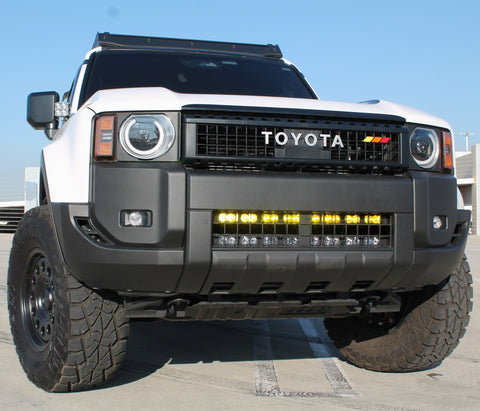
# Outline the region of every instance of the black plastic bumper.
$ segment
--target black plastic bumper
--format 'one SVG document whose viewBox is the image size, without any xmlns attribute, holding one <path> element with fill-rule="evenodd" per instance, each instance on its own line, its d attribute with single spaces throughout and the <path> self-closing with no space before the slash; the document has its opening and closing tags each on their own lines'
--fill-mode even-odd
<svg viewBox="0 0 480 411">
<path fill-rule="evenodd" d="M 93 201 L 90 205 L 51 204 L 60 245 L 66 262 L 78 278 L 93 287 L 133 293 L 166 293 L 208 295 L 216 293 L 238 295 L 331 293 L 380 290 L 397 291 L 417 289 L 426 285 L 437 284 L 449 275 L 463 255 L 470 212 L 456 209 L 456 182 L 454 177 L 431 173 L 413 173 L 406 177 L 392 176 L 327 175 L 317 173 L 215 173 L 208 171 L 185 171 L 180 165 L 156 166 L 121 165 L 95 165 Z M 380 250 L 368 249 L 235 249 L 221 250 L 212 248 L 212 209 L 278 210 L 388 213 L 393 215 L 393 248 Z M 153 225 L 145 228 L 121 227 L 119 219 L 121 210 L 152 210 Z M 434 230 L 431 223 L 434 215 L 446 216 L 448 223 L 447 229 Z M 81 221 L 87 221 L 98 236 L 89 236 L 81 228 Z"/>
</svg>

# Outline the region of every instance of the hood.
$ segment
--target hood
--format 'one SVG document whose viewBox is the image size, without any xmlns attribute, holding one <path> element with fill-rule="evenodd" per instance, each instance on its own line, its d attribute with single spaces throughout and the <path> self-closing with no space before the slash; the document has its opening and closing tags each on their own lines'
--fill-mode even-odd
<svg viewBox="0 0 480 411">
<path fill-rule="evenodd" d="M 450 125 L 442 119 L 425 112 L 403 105 L 383 100 L 373 100 L 360 103 L 353 103 L 322 100 L 276 97 L 188 94 L 176 93 L 164 88 L 130 88 L 126 89 L 101 90 L 97 92 L 84 104 L 83 108 L 89 108 L 96 113 L 107 112 L 152 111 L 179 111 L 186 105 L 211 105 L 252 107 L 277 108 L 300 109 L 339 112 L 344 112 L 393 115 L 405 118 L 407 122 L 433 126 L 451 129 Z"/>
</svg>

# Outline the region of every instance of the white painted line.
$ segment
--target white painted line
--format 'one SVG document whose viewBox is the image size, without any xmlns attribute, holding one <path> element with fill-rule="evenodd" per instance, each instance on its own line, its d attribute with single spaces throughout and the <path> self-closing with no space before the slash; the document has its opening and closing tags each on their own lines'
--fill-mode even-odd
<svg viewBox="0 0 480 411">
<path fill-rule="evenodd" d="M 277 377 L 273 360 L 273 352 L 271 346 L 270 330 L 267 320 L 255 321 L 255 323 L 254 354 L 255 380 L 255 387 L 256 395 L 261 396 L 278 396 L 280 393 Z"/>
<path fill-rule="evenodd" d="M 336 364 L 319 334 L 312 319 L 300 319 L 299 322 L 305 334 L 309 341 L 310 346 L 315 356 L 318 360 L 324 372 L 326 377 L 335 393 L 339 396 L 344 397 L 349 396 L 347 397 L 358 396 Z"/>
<path fill-rule="evenodd" d="M 7 291 L 5 286 L 0 286 L 0 306 L 3 305 L 7 304 Z"/>
<path fill-rule="evenodd" d="M 0 333 L 0 343 L 4 343 L 6 344 L 13 345 L 13 339 L 11 335 L 12 334 L 1 332 Z"/>
<path fill-rule="evenodd" d="M 334 391 L 335 392 L 297 392 L 281 391 L 279 385 L 276 371 L 274 363 L 274 356 L 271 344 L 270 329 L 267 320 L 257 320 L 255 324 L 254 353 L 255 383 L 255 392 L 256 396 L 275 397 L 306 398 L 316 397 L 319 398 L 330 398 L 353 397 L 358 396 L 352 388 L 327 352 L 327 350 L 322 344 L 317 342 L 320 338 L 313 325 L 310 320 L 299 320 L 315 355 L 323 364 L 322 368 Z M 306 321 L 305 325 L 301 322 Z"/>
</svg>

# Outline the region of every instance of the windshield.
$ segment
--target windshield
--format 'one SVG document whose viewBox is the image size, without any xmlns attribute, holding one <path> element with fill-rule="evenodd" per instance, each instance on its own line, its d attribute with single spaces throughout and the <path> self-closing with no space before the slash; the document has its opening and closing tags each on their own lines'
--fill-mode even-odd
<svg viewBox="0 0 480 411">
<path fill-rule="evenodd" d="M 312 92 L 295 69 L 278 59 L 212 54 L 175 52 L 109 50 L 97 54 L 94 58 L 83 95 L 83 102 L 98 90 L 107 89 L 141 87 L 164 87 L 175 92 L 197 94 L 222 94 L 268 96 L 302 98 L 315 98 Z"/>
</svg>

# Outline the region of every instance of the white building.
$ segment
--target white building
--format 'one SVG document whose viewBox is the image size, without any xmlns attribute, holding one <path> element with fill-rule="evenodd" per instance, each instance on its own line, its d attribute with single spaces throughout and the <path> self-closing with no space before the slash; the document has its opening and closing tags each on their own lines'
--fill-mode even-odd
<svg viewBox="0 0 480 411">
<path fill-rule="evenodd" d="M 472 210 L 472 228 L 473 234 L 480 235 L 480 191 L 479 187 L 480 179 L 480 143 L 472 146 L 471 152 L 456 152 L 456 166 L 455 171 L 458 186 L 462 194 L 466 208 Z"/>
<path fill-rule="evenodd" d="M 0 202 L 0 233 L 14 233 L 16 230 L 20 221 L 23 217 L 24 213 L 30 209 L 39 205 L 39 179 L 40 171 L 39 167 L 25 167 L 24 194 L 24 201 L 18 201 Z"/>
</svg>

